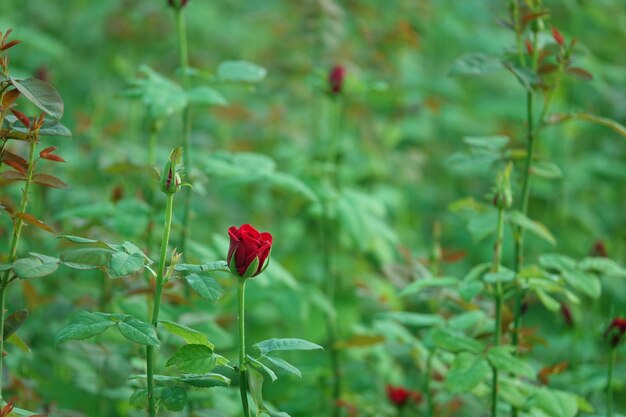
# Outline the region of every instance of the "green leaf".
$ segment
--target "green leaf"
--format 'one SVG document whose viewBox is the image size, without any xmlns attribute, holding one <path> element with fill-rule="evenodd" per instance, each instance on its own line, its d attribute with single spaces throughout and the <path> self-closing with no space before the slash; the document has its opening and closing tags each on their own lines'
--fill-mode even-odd
<svg viewBox="0 0 626 417">
<path fill-rule="evenodd" d="M 559 179 L 563 177 L 563 173 L 559 167 L 555 164 L 551 162 L 544 161 L 533 163 L 531 170 L 531 174 L 545 179 Z"/>
<path fill-rule="evenodd" d="M 17 331 L 23 324 L 29 315 L 27 310 L 18 310 L 11 314 L 7 317 L 5 319 L 3 333 L 3 339 L 5 340 Z"/>
<path fill-rule="evenodd" d="M 511 346 L 506 346 L 505 345 L 492 347 L 487 354 L 487 359 L 492 366 L 500 371 L 530 378 L 535 378 L 535 371 L 527 362 L 515 356 L 511 353 L 514 348 Z"/>
<path fill-rule="evenodd" d="M 470 301 L 479 294 L 480 294 L 483 289 L 484 285 L 481 281 L 474 281 L 466 282 L 468 281 L 463 281 L 460 286 L 458 291 L 460 295 L 464 301 Z"/>
<path fill-rule="evenodd" d="M 406 287 L 400 292 L 400 296 L 405 296 L 417 293 L 426 288 L 434 288 L 451 287 L 455 286 L 459 282 L 457 278 L 451 277 L 443 277 L 439 278 L 435 278 L 421 279 L 413 282 Z"/>
<path fill-rule="evenodd" d="M 545 387 L 541 387 L 536 390 L 534 398 L 535 398 L 535 406 L 545 412 L 552 417 L 575 417 L 578 412 L 578 407 L 577 396 L 568 392 L 551 389 Z"/>
<path fill-rule="evenodd" d="M 121 252 L 115 252 L 111 257 L 109 275 L 114 278 L 117 277 L 124 277 L 138 272 L 142 270 L 144 266 L 144 256 L 137 253 L 127 254 L 129 253 Z"/>
<path fill-rule="evenodd" d="M 488 321 L 489 317 L 481 310 L 473 310 L 475 311 L 470 311 L 456 315 L 448 320 L 448 326 L 452 329 L 462 331 L 466 331 L 471 329 L 476 328 Z"/>
<path fill-rule="evenodd" d="M 518 211 L 511 211 L 506 215 L 509 222 L 526 230 L 531 233 L 532 233 L 541 238 L 552 245 L 556 245 L 556 240 L 549 230 L 542 224 L 536 221 L 532 220 L 522 213 Z"/>
<path fill-rule="evenodd" d="M 222 295 L 222 291 L 220 286 L 215 279 L 207 274 L 203 274 L 199 275 L 194 273 L 184 276 L 185 279 L 195 292 L 203 298 L 212 302 L 217 301 Z"/>
<path fill-rule="evenodd" d="M 212 373 L 208 373 L 200 375 L 185 375 L 180 378 L 181 381 L 189 385 L 200 388 L 223 387 L 227 387 L 230 383 L 230 379 L 220 374 Z"/>
<path fill-rule="evenodd" d="M 253 368 L 249 368 L 248 373 L 248 377 L 249 387 L 250 393 L 256 405 L 259 410 L 263 408 L 263 400 L 262 389 L 264 378 L 262 374 Z"/>
<path fill-rule="evenodd" d="M 166 366 L 175 366 L 183 373 L 206 373 L 212 370 L 216 365 L 216 358 L 211 348 L 203 344 L 189 344 L 183 346 L 175 352 L 173 356 L 167 361 Z"/>
<path fill-rule="evenodd" d="M 209 341 L 206 335 L 198 331 L 177 323 L 169 321 L 160 321 L 159 323 L 169 332 L 173 334 L 182 338 L 186 343 L 191 344 L 203 345 L 208 347 L 212 350 L 214 349 L 214 345 Z"/>
<path fill-rule="evenodd" d="M 92 247 L 87 248 L 81 248 L 63 253 L 60 258 L 64 265 L 74 269 L 84 270 L 104 268 L 110 264 L 112 255 L 116 252 L 110 249 Z"/>
<path fill-rule="evenodd" d="M 440 348 L 454 353 L 458 352 L 467 351 L 474 353 L 480 353 L 483 349 L 482 343 L 461 334 L 455 333 L 448 329 L 442 328 L 434 328 L 431 335 L 434 344 Z"/>
<path fill-rule="evenodd" d="M 482 75 L 498 71 L 504 68 L 500 58 L 496 56 L 489 55 L 478 53 L 474 53 L 472 54 L 467 54 L 462 56 L 455 61 L 449 73 L 450 76 Z"/>
<path fill-rule="evenodd" d="M 35 78 L 30 78 L 22 80 L 18 80 L 11 78 L 11 82 L 20 93 L 37 107 L 49 115 L 56 119 L 60 119 L 63 116 L 64 108 L 63 100 L 53 86 L 46 82 Z"/>
<path fill-rule="evenodd" d="M 490 368 L 485 358 L 465 352 L 457 355 L 446 375 L 445 383 L 447 388 L 453 393 L 463 393 L 471 391 L 487 377 L 490 373 Z"/>
<path fill-rule="evenodd" d="M 215 271 L 226 272 L 230 272 L 226 261 L 217 261 L 199 265 L 191 264 L 179 264 L 175 266 L 175 271 L 187 271 L 199 274 L 203 272 L 210 272 Z"/>
<path fill-rule="evenodd" d="M 273 382 L 278 378 L 277 376 L 272 369 L 255 359 L 251 356 L 247 354 L 246 362 L 247 360 L 248 365 L 256 369 L 260 372 L 270 377 L 271 381 Z"/>
<path fill-rule="evenodd" d="M 87 238 L 77 236 L 69 235 L 61 235 L 56 238 L 62 239 L 61 238 L 68 240 L 73 243 L 82 244 L 87 244 L 100 243 L 98 242 L 100 241 Z"/>
<path fill-rule="evenodd" d="M 232 82 L 255 83 L 264 79 L 267 72 L 264 68 L 256 64 L 247 61 L 240 60 L 236 61 L 225 61 L 219 64 L 217 71 L 217 76 L 220 81 L 225 82 Z"/>
<path fill-rule="evenodd" d="M 281 358 L 269 356 L 262 355 L 262 359 L 266 360 L 276 367 L 294 375 L 300 378 L 302 377 L 300 370 L 292 364 Z"/>
<path fill-rule="evenodd" d="M 123 316 L 121 320 L 117 321 L 118 328 L 123 335 L 130 340 L 142 345 L 157 346 L 159 345 L 159 341 L 157 337 L 156 329 L 151 324 L 139 320 L 131 316 L 125 315 L 120 315 Z"/>
<path fill-rule="evenodd" d="M 586 257 L 578 264 L 578 268 L 586 271 L 595 273 L 609 277 L 620 278 L 626 278 L 626 268 L 623 267 L 616 262 L 608 258 L 598 257 Z"/>
<path fill-rule="evenodd" d="M 569 285 L 576 291 L 586 295 L 596 300 L 601 294 L 601 283 L 598 277 L 592 274 L 577 270 L 562 271 L 562 276 L 567 283 Z"/>
<path fill-rule="evenodd" d="M 263 355 L 265 355 L 273 351 L 303 350 L 308 350 L 323 349 L 322 347 L 314 343 L 302 339 L 292 338 L 285 338 L 281 339 L 273 338 L 258 343 L 254 345 L 260 350 Z"/>
<path fill-rule="evenodd" d="M 190 103 L 195 105 L 208 106 L 218 105 L 222 106 L 228 104 L 227 100 L 220 93 L 214 89 L 206 86 L 198 86 L 200 87 L 195 87 L 187 91 L 187 97 Z"/>
<path fill-rule="evenodd" d="M 492 136 L 470 137 L 463 137 L 463 142 L 471 146 L 479 148 L 483 148 L 487 150 L 495 151 L 499 151 L 507 145 L 509 141 L 509 137 L 502 135 L 496 135 Z"/>
<path fill-rule="evenodd" d="M 498 283 L 496 282 L 506 283 L 515 280 L 515 272 L 506 268 L 502 268 L 499 272 L 489 272 L 485 274 L 483 278 L 485 282 L 490 283 Z"/>
<path fill-rule="evenodd" d="M 101 333 L 115 324 L 106 313 L 93 313 L 84 311 L 76 314 L 68 326 L 67 326 L 57 334 L 55 344 L 58 344 L 66 340 L 80 340 L 89 338 Z"/>
<path fill-rule="evenodd" d="M 555 254 L 545 254 L 539 256 L 539 262 L 540 266 L 548 270 L 561 272 L 567 270 L 572 270 L 576 268 L 576 263 L 573 259 L 563 255 Z"/>
<path fill-rule="evenodd" d="M 173 115 L 181 111 L 188 105 L 188 97 L 185 91 L 177 84 L 166 77 L 158 73 L 146 65 L 140 67 L 139 71 L 144 77 L 131 80 L 131 87 L 123 93 L 128 97 L 135 98 L 141 100 L 150 118 L 157 119 Z"/>
<path fill-rule="evenodd" d="M 426 314 L 407 312 L 388 312 L 380 315 L 381 317 L 397 321 L 402 324 L 409 326 L 420 327 L 427 327 L 440 325 L 444 325 L 444 320 L 441 316 L 433 314 Z"/>
<path fill-rule="evenodd" d="M 16 275 L 22 279 L 37 278 L 52 274 L 59 268 L 59 260 L 55 258 L 54 261 L 45 262 L 38 258 L 25 258 L 17 260 L 13 264 L 13 270 Z"/>
<path fill-rule="evenodd" d="M 7 343 L 9 343 L 15 346 L 23 352 L 28 353 L 32 352 L 31 351 L 27 344 L 15 333 L 13 334 L 7 338 Z"/>
<path fill-rule="evenodd" d="M 543 289 L 537 288 L 534 290 L 542 304 L 549 310 L 555 312 L 561 309 L 561 304 L 547 293 Z"/>
<path fill-rule="evenodd" d="M 187 400 L 187 394 L 185 389 L 179 386 L 173 386 L 171 387 L 165 387 L 161 392 L 160 397 L 163 404 L 168 410 L 177 412 L 182 411 L 186 404 Z"/>
</svg>

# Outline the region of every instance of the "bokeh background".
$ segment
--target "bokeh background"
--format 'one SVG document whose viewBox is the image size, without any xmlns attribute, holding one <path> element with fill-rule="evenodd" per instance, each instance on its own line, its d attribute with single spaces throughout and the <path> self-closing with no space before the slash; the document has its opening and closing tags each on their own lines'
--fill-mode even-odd
<svg viewBox="0 0 626 417">
<path fill-rule="evenodd" d="M 383 392 L 388 382 L 420 388 L 422 359 L 394 337 L 394 327 L 378 317 L 381 312 L 416 308 L 447 312 L 446 297 L 408 301 L 397 296 L 415 268 L 429 268 L 437 244 L 444 250 L 442 274 L 462 277 L 473 265 L 491 260 L 492 239 L 481 239 L 485 217 L 453 204 L 468 197 L 487 203 L 494 179 L 493 159 L 472 155 L 463 137 L 502 135 L 510 137 L 509 152 L 525 147 L 525 90 L 504 70 L 485 77 L 449 77 L 455 58 L 471 52 L 502 54 L 514 45 L 514 34 L 505 26 L 509 2 L 492 0 L 348 1 L 328 0 L 190 1 L 186 13 L 191 67 L 198 69 L 194 84 L 210 83 L 220 61 L 246 59 L 267 69 L 265 80 L 251 85 L 214 85 L 229 104 L 193 110 L 194 214 L 189 259 L 199 262 L 225 259 L 228 226 L 250 222 L 274 235 L 273 263 L 267 276 L 249 284 L 249 340 L 273 337 L 300 337 L 324 343 L 327 304 L 319 285 L 324 280 L 316 225 L 319 209 L 314 193 L 331 121 L 325 77 L 336 63 L 348 69 L 340 133 L 341 237 L 336 261 L 340 272 L 338 315 L 345 363 L 346 399 L 364 416 L 395 415 Z M 63 190 L 37 190 L 31 208 L 35 214 L 64 233 L 141 245 L 152 216 L 159 218 L 164 202 L 159 195 L 150 206 L 150 188 L 158 186 L 147 160 L 149 134 L 145 105 L 125 95 L 142 65 L 176 81 L 178 56 L 174 17 L 165 1 L 3 0 L 0 30 L 11 28 L 22 43 L 10 52 L 14 77 L 38 76 L 51 82 L 66 101 L 63 122 L 73 133 L 73 139 L 46 139 L 68 163 L 45 167 L 71 186 Z M 50 408 L 58 416 L 110 416 L 143 415 L 128 404 L 130 375 L 142 373 L 142 350 L 112 336 L 94 343 L 71 343 L 55 346 L 53 339 L 75 309 L 97 310 L 100 305 L 146 318 L 145 283 L 139 278 L 105 282 L 99 273 L 61 270 L 45 280 L 25 282 L 10 295 L 9 309 L 28 308 L 32 314 L 19 333 L 33 352 L 11 351 L 6 360 L 12 377 L 8 392 L 28 409 Z M 540 159 L 555 163 L 563 173 L 558 179 L 534 181 L 529 216 L 544 223 L 559 241 L 554 247 L 529 234 L 526 258 L 532 263 L 540 253 L 555 252 L 582 259 L 600 240 L 613 260 L 626 263 L 626 139 L 605 127 L 573 121 L 543 130 L 539 147 Z M 581 53 L 575 59 L 595 77 L 588 83 L 566 78 L 553 107 L 554 112 L 587 111 L 626 124 L 626 4 L 619 0 L 545 1 L 552 13 L 545 25 L 557 27 L 567 39 L 577 38 Z M 528 326 L 534 328 L 539 341 L 528 359 L 535 367 L 568 359 L 572 371 L 554 378 L 554 385 L 578 392 L 594 404 L 602 402 L 606 354 L 601 338 L 609 318 L 624 311 L 626 287 L 621 280 L 604 280 L 602 298 L 572 306 L 575 325 L 570 328 L 561 316 L 530 300 Z M 304 370 L 301 382 L 284 377 L 266 387 L 268 399 L 293 416 L 319 416 L 327 414 L 327 356 L 323 353 L 288 356 Z M 185 298 L 179 287 L 172 290 L 163 313 L 206 332 L 218 350 L 235 357 L 234 287 L 223 279 L 226 295 L 216 306 Z M 237 390 L 193 390 L 191 416 L 229 416 L 238 414 Z M 180 142 L 180 116 L 164 117 L 158 137 L 158 166 Z M 63 250 L 62 241 L 28 227 L 21 251 L 48 253 Z M 441 415 L 475 416 L 482 403 L 465 397 L 461 407 L 442 394 Z M 2 197 L 16 200 L 20 189 L 2 184 Z M 7 245 L 8 218 L 0 219 L 1 247 Z M 504 264 L 512 262 L 512 243 L 505 240 Z M 520 178 L 514 174 L 514 192 L 519 192 Z M 177 211 L 173 237 L 181 226 Z"/>
</svg>

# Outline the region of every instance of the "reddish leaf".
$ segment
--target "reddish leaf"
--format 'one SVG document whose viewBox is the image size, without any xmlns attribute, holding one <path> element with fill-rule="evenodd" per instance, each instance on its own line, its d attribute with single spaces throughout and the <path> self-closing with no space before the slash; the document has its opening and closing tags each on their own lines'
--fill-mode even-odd
<svg viewBox="0 0 626 417">
<path fill-rule="evenodd" d="M 8 160 L 13 160 L 15 161 L 22 166 L 26 168 L 28 167 L 28 164 L 26 160 L 20 156 L 12 152 L 5 149 L 3 153 L 2 158 L 3 162 L 7 161 Z"/>
<path fill-rule="evenodd" d="M 7 160 L 3 160 L 3 161 L 5 164 L 10 166 L 18 171 L 23 174 L 26 174 L 26 169 L 22 166 L 16 161 L 14 160 L 9 159 Z"/>
<path fill-rule="evenodd" d="M 549 11 L 540 11 L 542 12 L 529 13 L 525 15 L 521 18 L 522 29 L 529 23 L 532 21 L 542 17 L 545 16 L 549 15 Z"/>
<path fill-rule="evenodd" d="M 565 41 L 565 40 L 562 34 L 557 29 L 553 27 L 552 30 L 552 34 L 554 39 L 559 46 L 563 46 Z"/>
<path fill-rule="evenodd" d="M 21 172 L 13 171 L 5 171 L 0 174 L 0 178 L 9 181 L 26 180 L 26 175 L 22 174 Z"/>
<path fill-rule="evenodd" d="M 16 212 L 15 217 L 21 219 L 29 224 L 30 224 L 41 229 L 50 233 L 56 234 L 56 233 L 51 227 L 47 225 L 42 221 L 38 219 L 32 215 L 27 213 L 17 213 Z"/>
<path fill-rule="evenodd" d="M 29 128 L 30 126 L 30 119 L 23 113 L 19 111 L 12 109 L 11 110 L 12 112 L 25 127 Z"/>
<path fill-rule="evenodd" d="M 57 155 L 51 154 L 58 148 L 53 146 L 54 147 L 49 147 L 45 149 L 40 152 L 40 156 L 41 158 L 53 161 L 60 162 L 65 162 L 65 160 L 59 156 Z"/>
<path fill-rule="evenodd" d="M 38 184 L 55 188 L 66 188 L 67 184 L 55 177 L 51 175 L 47 174 L 35 174 L 33 177 L 33 182 Z"/>
<path fill-rule="evenodd" d="M 0 47 L 0 51 L 2 51 L 7 50 L 16 45 L 20 43 L 21 41 L 18 40 L 14 40 L 10 42 L 1 46 Z"/>
<path fill-rule="evenodd" d="M 593 75 L 587 71 L 581 68 L 577 67 L 570 67 L 566 69 L 566 72 L 576 78 L 583 81 L 588 81 L 593 79 Z"/>
<path fill-rule="evenodd" d="M 542 75 L 546 75 L 551 73 L 557 70 L 558 68 L 559 67 L 555 64 L 545 64 L 538 68 L 538 73 Z"/>
<path fill-rule="evenodd" d="M 550 376 L 559 374 L 565 371 L 568 367 L 568 362 L 564 361 L 554 365 L 545 367 L 540 370 L 538 374 L 538 379 L 546 386 L 549 382 L 549 378 Z"/>
<path fill-rule="evenodd" d="M 14 405 L 13 407 L 13 402 L 9 402 L 1 409 L 0 410 L 0 417 L 8 417 L 11 413 L 13 411 Z"/>
<path fill-rule="evenodd" d="M 3 109 L 8 109 L 16 100 L 19 97 L 20 93 L 17 89 L 13 89 L 3 95 L 1 104 Z"/>
</svg>

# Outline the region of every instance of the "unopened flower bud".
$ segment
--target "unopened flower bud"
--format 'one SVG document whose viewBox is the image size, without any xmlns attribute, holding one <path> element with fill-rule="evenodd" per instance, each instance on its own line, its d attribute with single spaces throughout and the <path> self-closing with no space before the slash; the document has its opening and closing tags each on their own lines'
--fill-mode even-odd
<svg viewBox="0 0 626 417">
<path fill-rule="evenodd" d="M 512 164 L 508 164 L 503 171 L 499 172 L 497 176 L 496 182 L 496 186 L 494 195 L 493 200 L 493 204 L 499 209 L 508 209 L 513 205 L 513 200 L 510 182 L 510 176 L 512 168 Z"/>
<path fill-rule="evenodd" d="M 552 34 L 554 39 L 559 46 L 563 46 L 565 41 L 564 37 L 563 36 L 557 29 L 553 27 L 552 30 Z"/>
<path fill-rule="evenodd" d="M 188 0 L 168 0 L 168 5 L 171 7 L 178 9 L 180 9 L 186 6 L 188 2 Z"/>
<path fill-rule="evenodd" d="M 346 75 L 346 68 L 340 65 L 335 65 L 329 73 L 328 80 L 329 87 L 332 94 L 341 94 L 343 90 L 345 77 Z"/>
<path fill-rule="evenodd" d="M 168 160 L 164 167 L 160 182 L 161 191 L 167 194 L 173 194 L 179 191 L 181 186 L 181 179 L 177 169 L 179 163 L 182 155 L 183 149 L 181 146 L 172 151 Z"/>
<path fill-rule="evenodd" d="M 609 344 L 611 348 L 616 348 L 623 340 L 626 333 L 626 319 L 620 317 L 616 317 L 611 323 L 607 329 L 605 333 L 605 339 Z"/>
</svg>

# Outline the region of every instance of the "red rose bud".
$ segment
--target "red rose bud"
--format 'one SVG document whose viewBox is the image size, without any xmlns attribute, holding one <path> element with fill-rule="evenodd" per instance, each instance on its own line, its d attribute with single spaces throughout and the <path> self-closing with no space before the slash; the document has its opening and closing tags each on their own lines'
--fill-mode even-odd
<svg viewBox="0 0 626 417">
<path fill-rule="evenodd" d="M 233 226 L 228 229 L 230 240 L 230 246 L 228 251 L 227 260 L 230 271 L 234 274 L 242 278 L 250 278 L 258 275 L 266 269 L 269 263 L 272 242 L 272 238 L 271 234 L 266 232 L 260 233 L 254 227 L 249 224 L 245 224 L 239 228 Z"/>
<path fill-rule="evenodd" d="M 620 344 L 623 339 L 626 332 L 626 319 L 618 317 L 614 319 L 607 329 L 604 336 L 607 341 L 612 348 L 616 347 Z"/>
<path fill-rule="evenodd" d="M 554 39 L 559 46 L 563 46 L 565 41 L 563 36 L 557 29 L 553 27 L 552 30 L 552 34 Z"/>
<path fill-rule="evenodd" d="M 572 313 L 570 308 L 565 303 L 561 303 L 561 313 L 565 322 L 568 327 L 572 327 L 574 326 L 574 322 Z"/>
<path fill-rule="evenodd" d="M 168 0 L 168 2 L 169 6 L 174 8 L 178 9 L 182 8 L 186 6 L 188 2 L 188 0 Z"/>
<path fill-rule="evenodd" d="M 396 407 L 403 407 L 406 403 L 411 395 L 410 391 L 402 387 L 396 387 L 391 385 L 387 385 L 386 390 L 388 398 Z"/>
<path fill-rule="evenodd" d="M 342 91 L 345 78 L 346 74 L 346 70 L 343 66 L 339 65 L 335 65 L 329 73 L 328 80 L 330 91 L 334 94 L 340 94 Z"/>
<path fill-rule="evenodd" d="M 172 151 L 163 171 L 160 182 L 161 191 L 167 194 L 173 194 L 179 191 L 181 187 L 181 181 L 180 176 L 177 170 L 177 166 L 180 162 L 183 150 L 181 146 Z"/>
<path fill-rule="evenodd" d="M 590 252 L 590 256 L 599 257 L 608 257 L 608 253 L 605 244 L 602 240 L 597 240 L 594 244 Z"/>
</svg>

